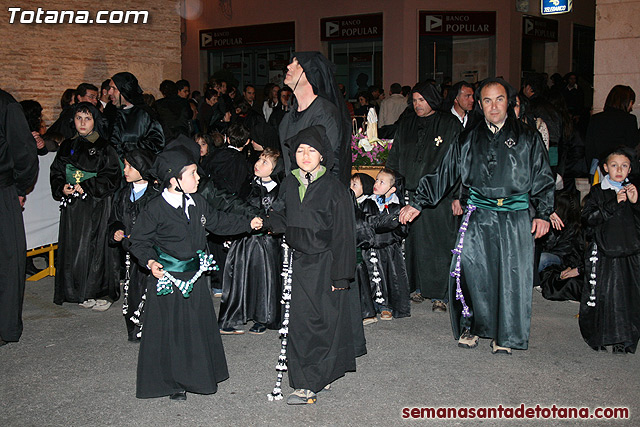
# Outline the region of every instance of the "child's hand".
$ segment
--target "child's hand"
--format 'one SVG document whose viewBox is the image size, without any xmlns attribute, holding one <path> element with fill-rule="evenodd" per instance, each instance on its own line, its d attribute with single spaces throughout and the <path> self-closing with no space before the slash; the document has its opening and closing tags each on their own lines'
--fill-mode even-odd
<svg viewBox="0 0 640 427">
<path fill-rule="evenodd" d="M 564 224 L 560 217 L 558 216 L 556 212 L 555 212 L 550 215 L 550 219 L 551 225 L 554 229 L 558 230 L 562 230 L 564 226 Z"/>
<path fill-rule="evenodd" d="M 622 190 L 617 193 L 617 202 L 619 203 L 623 202 L 627 200 L 627 195 L 625 189 L 623 188 Z"/>
<path fill-rule="evenodd" d="M 147 266 L 151 272 L 153 276 L 157 278 L 158 279 L 162 278 L 164 274 L 163 265 L 158 262 L 154 260 L 149 260 L 147 264 Z"/>
<path fill-rule="evenodd" d="M 251 228 L 255 230 L 258 230 L 262 228 L 263 226 L 263 222 L 262 218 L 258 217 L 256 217 L 251 220 Z"/>
<path fill-rule="evenodd" d="M 80 185 L 81 184 L 76 184 L 74 188 L 74 191 L 80 194 L 84 194 L 84 190 L 83 189 Z"/>
<path fill-rule="evenodd" d="M 578 270 L 577 268 L 570 268 L 570 267 L 563 270 L 560 274 L 560 279 L 564 280 L 569 278 L 576 277 L 579 275 Z"/>
<path fill-rule="evenodd" d="M 70 184 L 65 184 L 62 191 L 64 192 L 62 193 L 68 196 L 74 193 L 74 187 Z"/>
<path fill-rule="evenodd" d="M 627 196 L 629 201 L 634 204 L 637 202 L 638 198 L 638 192 L 636 187 L 632 184 L 628 184 L 628 185 L 624 187 Z"/>
<path fill-rule="evenodd" d="M 122 230 L 117 230 L 114 234 L 114 239 L 116 242 L 120 242 L 125 236 L 124 231 Z"/>
</svg>

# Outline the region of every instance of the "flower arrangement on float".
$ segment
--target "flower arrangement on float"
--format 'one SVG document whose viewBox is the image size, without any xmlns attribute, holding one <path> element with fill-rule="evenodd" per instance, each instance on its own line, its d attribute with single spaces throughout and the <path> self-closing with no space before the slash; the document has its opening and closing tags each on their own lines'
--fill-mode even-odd
<svg viewBox="0 0 640 427">
<path fill-rule="evenodd" d="M 393 139 L 379 139 L 377 135 L 377 115 L 372 107 L 368 113 L 362 127 L 356 130 L 355 119 L 353 120 L 354 126 L 351 145 L 352 155 L 352 164 L 354 168 L 370 166 L 384 166 L 393 143 Z"/>
</svg>

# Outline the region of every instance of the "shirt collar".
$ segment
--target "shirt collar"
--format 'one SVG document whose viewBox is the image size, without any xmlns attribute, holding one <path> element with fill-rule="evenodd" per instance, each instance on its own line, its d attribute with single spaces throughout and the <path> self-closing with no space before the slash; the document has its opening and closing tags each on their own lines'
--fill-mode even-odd
<svg viewBox="0 0 640 427">
<path fill-rule="evenodd" d="M 146 189 L 148 185 L 148 182 L 142 183 L 134 182 L 133 185 L 133 191 L 136 193 L 138 193 L 144 189 Z"/>
<path fill-rule="evenodd" d="M 166 202 L 176 209 L 181 208 L 182 206 L 182 202 L 183 194 L 176 194 L 171 192 L 165 188 L 162 193 L 162 196 Z M 186 199 L 185 213 L 189 219 L 188 210 L 188 206 L 195 206 L 195 203 L 192 197 L 188 194 L 185 195 Z"/>
<path fill-rule="evenodd" d="M 611 180 L 609 174 L 607 174 L 601 182 L 601 188 L 604 190 L 610 189 L 615 191 L 617 193 L 623 188 L 624 184 L 625 183 L 619 183 Z"/>
<path fill-rule="evenodd" d="M 506 122 L 506 117 L 505 120 L 503 122 L 498 125 L 496 125 L 490 122 L 485 118 L 485 122 L 489 130 L 494 134 L 496 134 L 499 130 L 503 128 L 503 127 Z"/>
<path fill-rule="evenodd" d="M 457 117 L 460 121 L 462 123 L 463 127 L 467 125 L 466 124 L 468 118 L 468 114 L 463 115 L 465 116 L 460 116 L 455 108 L 455 106 L 452 106 L 451 109 L 452 114 Z"/>
</svg>

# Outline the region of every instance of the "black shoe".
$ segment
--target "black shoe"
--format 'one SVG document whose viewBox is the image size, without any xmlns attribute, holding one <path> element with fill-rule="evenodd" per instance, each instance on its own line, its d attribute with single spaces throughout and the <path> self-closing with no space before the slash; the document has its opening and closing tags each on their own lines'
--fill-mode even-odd
<svg viewBox="0 0 640 427">
<path fill-rule="evenodd" d="M 0 347 L 6 345 L 7 343 L 7 342 L 1 339 L 0 340 Z"/>
<path fill-rule="evenodd" d="M 249 333 L 258 335 L 263 334 L 266 332 L 266 326 L 258 322 L 254 322 L 253 326 L 249 329 Z"/>
<path fill-rule="evenodd" d="M 170 400 L 179 401 L 183 401 L 187 400 L 187 396 L 186 391 L 181 391 L 171 394 L 170 399 Z"/>
<path fill-rule="evenodd" d="M 597 352 L 600 351 L 607 352 L 607 348 L 604 346 L 592 346 L 591 348 L 595 351 Z"/>
</svg>

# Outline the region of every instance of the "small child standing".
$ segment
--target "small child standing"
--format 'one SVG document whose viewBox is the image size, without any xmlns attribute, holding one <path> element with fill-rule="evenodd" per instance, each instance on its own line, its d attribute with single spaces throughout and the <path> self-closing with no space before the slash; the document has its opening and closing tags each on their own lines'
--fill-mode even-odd
<svg viewBox="0 0 640 427">
<path fill-rule="evenodd" d="M 407 235 L 407 226 L 399 224 L 398 217 L 402 206 L 397 195 L 397 177 L 392 169 L 382 168 L 377 176 L 373 188 L 373 194 L 362 203 L 361 208 L 365 216 L 371 218 L 365 222 L 372 228 L 372 238 L 363 254 L 364 261 L 371 279 L 371 293 L 381 320 L 390 320 L 410 316 L 409 286 L 405 263 L 402 251 L 402 241 Z"/>
<path fill-rule="evenodd" d="M 139 214 L 153 198 L 159 195 L 159 190 L 153 183 L 149 185 L 150 177 L 149 173 L 155 158 L 155 154 L 149 150 L 141 149 L 135 149 L 125 153 L 124 166 L 124 176 L 127 183 L 116 195 L 109 220 L 109 234 L 113 243 L 119 244 L 125 252 L 125 261 L 126 273 L 124 291 L 123 313 L 127 328 L 128 340 L 132 342 L 139 342 L 141 335 L 141 320 L 144 304 L 142 303 L 146 287 L 146 280 L 149 274 L 149 269 L 138 266 L 138 260 L 129 253 L 129 236 Z"/>
<path fill-rule="evenodd" d="M 278 198 L 284 205 L 282 209 L 274 210 L 267 219 L 267 227 L 276 232 L 285 232 L 286 241 L 293 253 L 290 257 L 285 254 L 285 260 L 288 264 L 284 296 L 290 290 L 290 314 L 285 303 L 283 334 L 278 380 L 270 398 L 282 399 L 281 387 L 282 370 L 287 370 L 290 384 L 295 390 L 287 399 L 288 405 L 316 403 L 318 393 L 347 372 L 356 370 L 354 336 L 351 316 L 360 316 L 351 310 L 348 289 L 355 272 L 355 223 L 352 199 L 347 188 L 329 171 L 333 164 L 333 151 L 322 126 L 312 126 L 301 131 L 287 142 L 298 166 L 283 181 Z"/>
<path fill-rule="evenodd" d="M 190 149 L 182 145 L 175 145 L 158 154 L 152 170 L 165 188 L 160 196 L 153 199 L 140 214 L 130 236 L 130 250 L 142 266 L 148 268 L 152 274 L 147 281 L 147 298 L 143 318 L 144 332 L 142 336 L 138 361 L 136 397 L 141 398 L 168 396 L 173 400 L 186 400 L 186 391 L 204 394 L 216 393 L 218 383 L 228 378 L 227 364 L 218 328 L 210 290 L 201 274 L 213 268 L 212 256 L 203 253 L 206 246 L 206 231 L 227 234 L 237 234 L 262 227 L 261 218 L 250 219 L 213 210 L 199 194 L 194 194 L 198 186 L 197 160 Z"/>
<path fill-rule="evenodd" d="M 233 241 L 229 250 L 225 264 L 223 279 L 223 288 L 219 319 L 220 330 L 222 334 L 240 334 L 245 333 L 241 326 L 253 319 L 254 323 L 248 332 L 252 334 L 263 334 L 267 328 L 276 329 L 280 327 L 280 300 L 282 289 L 281 271 L 282 263 L 281 239 L 275 235 L 263 233 L 252 233 Z M 266 216 L 272 207 L 278 195 L 278 172 L 282 170 L 280 152 L 267 146 L 261 153 L 254 167 L 254 177 L 244 198 L 246 202 Z"/>
<path fill-rule="evenodd" d="M 364 200 L 372 194 L 373 190 L 373 186 L 375 181 L 372 177 L 367 174 L 363 173 L 354 173 L 351 178 L 351 183 L 350 187 L 354 194 L 356 199 L 357 205 L 360 206 Z"/>
<path fill-rule="evenodd" d="M 603 166 L 607 174 L 600 184 L 594 185 L 585 200 L 582 217 L 591 240 L 585 264 L 585 286 L 581 300 L 579 322 L 581 333 L 587 344 L 595 350 L 606 350 L 606 346 L 611 345 L 613 354 L 635 353 L 640 334 L 640 230 L 640 208 L 637 188 L 627 181 L 634 155 L 627 147 L 620 147 L 608 155 Z"/>
</svg>

